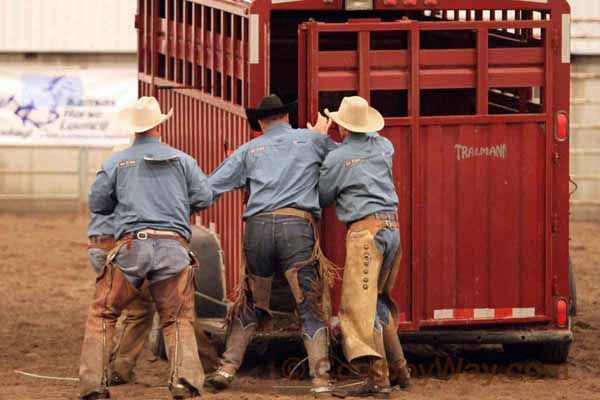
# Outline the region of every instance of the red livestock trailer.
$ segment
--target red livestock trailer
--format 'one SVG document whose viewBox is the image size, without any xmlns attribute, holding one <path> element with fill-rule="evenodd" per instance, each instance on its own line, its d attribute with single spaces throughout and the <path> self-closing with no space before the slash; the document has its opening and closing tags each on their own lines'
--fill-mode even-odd
<svg viewBox="0 0 600 400">
<path fill-rule="evenodd" d="M 546 361 L 564 362 L 572 339 L 570 311 L 573 305 L 569 268 L 569 141 L 570 9 L 566 0 L 139 0 L 136 24 L 139 34 L 139 94 L 157 96 L 165 109 L 175 107 L 175 116 L 164 129 L 165 141 L 193 155 L 208 174 L 234 149 L 252 137 L 243 108 L 256 105 L 265 94 L 276 93 L 286 100 L 299 100 L 294 123 L 303 126 L 325 108 L 336 108 L 343 96 L 358 94 L 368 99 L 386 118 L 385 136 L 395 144 L 394 176 L 400 200 L 399 210 L 404 257 L 395 296 L 403 314 L 398 329 L 405 342 L 502 343 L 511 348 L 535 347 Z M 240 277 L 243 197 L 241 193 L 226 195 L 215 207 L 198 215 L 197 222 L 218 234 L 224 255 L 224 271 L 213 271 L 211 280 L 200 278 L 199 317 L 223 317 L 202 311 L 211 301 L 231 299 Z M 344 226 L 337 222 L 333 210 L 326 210 L 321 225 L 325 253 L 339 265 L 344 265 Z M 334 303 L 339 299 L 339 287 L 333 289 Z"/>
</svg>

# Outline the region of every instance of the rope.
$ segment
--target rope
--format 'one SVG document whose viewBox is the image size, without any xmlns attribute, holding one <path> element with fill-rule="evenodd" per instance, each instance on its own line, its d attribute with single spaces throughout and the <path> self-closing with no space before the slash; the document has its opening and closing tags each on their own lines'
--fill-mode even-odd
<svg viewBox="0 0 600 400">
<path fill-rule="evenodd" d="M 231 303 L 224 302 L 207 295 L 200 292 L 195 292 L 196 296 L 204 299 L 216 304 L 221 305 L 226 307 L 230 307 Z M 269 310 L 270 313 L 274 315 L 289 316 L 293 316 L 294 314 L 295 313 L 281 312 L 282 311 Z"/>
<path fill-rule="evenodd" d="M 291 386 L 293 385 L 287 386 L 288 385 L 281 386 L 275 385 L 277 386 L 272 386 L 272 388 L 277 389 L 309 389 L 312 387 L 307 385 L 303 386 Z M 363 385 L 368 381 L 364 380 L 362 380 L 357 382 L 341 385 L 337 385 L 334 387 L 339 388 L 347 388 L 355 386 Z"/>
<path fill-rule="evenodd" d="M 202 298 L 207 300 L 213 303 L 227 307 L 229 307 L 229 304 L 225 302 L 219 300 L 207 295 L 200 292 L 195 292 L 195 295 Z"/>
<path fill-rule="evenodd" d="M 293 376 L 295 371 L 308 360 L 308 357 L 306 357 L 296 364 L 290 373 L 289 372 L 288 379 L 291 379 Z"/>
<path fill-rule="evenodd" d="M 21 375 L 34 378 L 51 380 L 60 381 L 79 382 L 79 378 L 63 377 L 59 377 L 40 375 L 30 373 L 18 370 L 14 370 L 15 373 Z"/>
</svg>

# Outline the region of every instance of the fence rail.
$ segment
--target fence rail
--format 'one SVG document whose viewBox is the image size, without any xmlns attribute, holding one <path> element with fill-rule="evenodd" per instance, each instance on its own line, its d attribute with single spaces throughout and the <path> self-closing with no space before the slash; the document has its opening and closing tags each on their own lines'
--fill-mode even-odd
<svg viewBox="0 0 600 400">
<path fill-rule="evenodd" d="M 111 147 L 63 146 L 14 145 L 0 146 L 0 201 L 7 201 L 12 202 L 11 209 L 19 206 L 13 202 L 23 200 L 32 201 L 68 201 L 72 203 L 86 204 L 89 188 L 97 171 L 101 164 L 111 153 Z M 29 203 L 22 206 L 29 207 Z"/>
</svg>

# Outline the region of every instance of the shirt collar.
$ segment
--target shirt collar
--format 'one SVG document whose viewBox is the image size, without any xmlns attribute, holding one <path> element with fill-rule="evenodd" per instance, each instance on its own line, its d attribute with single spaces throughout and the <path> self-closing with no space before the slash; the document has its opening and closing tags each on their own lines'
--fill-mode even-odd
<svg viewBox="0 0 600 400">
<path fill-rule="evenodd" d="M 358 142 L 358 143 L 367 141 L 369 138 L 376 137 L 378 133 L 374 132 L 371 132 L 367 133 L 352 133 L 348 134 L 342 143 Z"/>
<path fill-rule="evenodd" d="M 291 128 L 291 125 L 287 123 L 279 123 L 277 124 L 272 126 L 267 129 L 264 133 L 265 135 L 270 134 L 275 134 L 284 132 Z"/>
<path fill-rule="evenodd" d="M 138 136 L 135 138 L 134 145 L 136 145 L 150 143 L 160 143 L 160 137 L 148 136 Z"/>
</svg>

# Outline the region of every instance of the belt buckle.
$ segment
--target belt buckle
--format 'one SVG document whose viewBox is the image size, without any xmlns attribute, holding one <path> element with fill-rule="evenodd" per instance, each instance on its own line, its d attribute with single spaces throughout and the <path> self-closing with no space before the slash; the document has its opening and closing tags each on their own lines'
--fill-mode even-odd
<svg viewBox="0 0 600 400">
<path fill-rule="evenodd" d="M 147 240 L 148 238 L 148 233 L 143 231 L 141 231 L 136 233 L 136 238 L 139 240 Z"/>
</svg>

